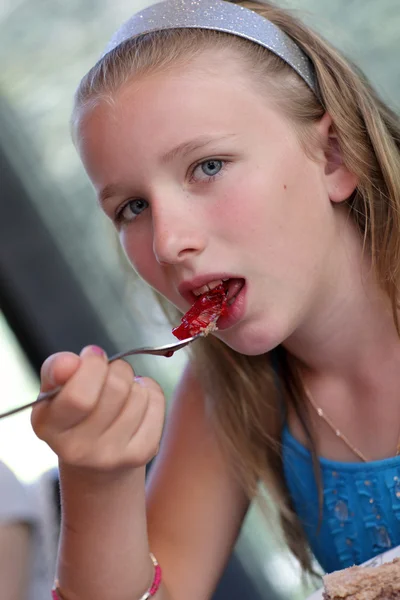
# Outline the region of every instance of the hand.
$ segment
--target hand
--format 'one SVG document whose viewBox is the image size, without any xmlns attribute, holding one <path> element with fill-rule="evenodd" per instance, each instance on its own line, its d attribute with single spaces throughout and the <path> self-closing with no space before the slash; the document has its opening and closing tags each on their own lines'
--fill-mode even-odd
<svg viewBox="0 0 400 600">
<path fill-rule="evenodd" d="M 42 392 L 61 385 L 62 389 L 56 397 L 35 406 L 32 411 L 31 422 L 36 435 L 50 446 L 64 464 L 99 471 L 104 471 L 145 466 L 157 453 L 161 437 L 165 413 L 165 400 L 161 389 L 153 380 L 146 378 L 136 378 L 131 367 L 127 362 L 120 360 L 108 364 L 106 355 L 99 348 L 90 346 L 83 349 L 80 356 L 66 352 L 54 354 L 45 361 L 41 370 Z"/>
</svg>

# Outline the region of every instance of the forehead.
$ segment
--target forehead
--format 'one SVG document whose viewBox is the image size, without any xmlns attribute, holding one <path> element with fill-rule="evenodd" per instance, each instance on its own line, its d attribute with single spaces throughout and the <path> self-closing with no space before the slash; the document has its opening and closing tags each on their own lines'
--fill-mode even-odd
<svg viewBox="0 0 400 600">
<path fill-rule="evenodd" d="M 146 126 L 150 123 L 154 126 L 164 130 L 172 120 L 175 126 L 177 121 L 184 122 L 188 127 L 191 121 L 197 120 L 204 125 L 224 121 L 231 116 L 234 108 L 237 119 L 245 117 L 247 111 L 254 110 L 254 105 L 258 104 L 260 108 L 268 105 L 268 94 L 261 95 L 253 83 L 253 78 L 246 73 L 242 63 L 237 57 L 217 49 L 205 51 L 189 62 L 172 65 L 163 71 L 158 70 L 145 74 L 134 76 L 108 98 L 101 99 L 93 106 L 80 111 L 79 134 L 90 124 L 95 123 L 98 128 L 101 121 L 108 120 L 109 128 L 124 127 L 128 120 L 133 124 Z"/>
<path fill-rule="evenodd" d="M 142 173 L 160 163 L 161 158 L 178 146 L 193 139 L 212 137 L 213 138 L 233 136 L 250 145 L 255 136 L 282 136 L 283 119 L 268 100 L 268 93 L 264 96 L 251 84 L 251 80 L 236 61 L 227 59 L 224 53 L 205 52 L 197 58 L 186 64 L 133 78 L 109 99 L 99 99 L 96 105 L 81 111 L 77 132 L 78 148 L 90 178 L 95 182 L 106 179 L 113 179 L 130 165 Z"/>
</svg>

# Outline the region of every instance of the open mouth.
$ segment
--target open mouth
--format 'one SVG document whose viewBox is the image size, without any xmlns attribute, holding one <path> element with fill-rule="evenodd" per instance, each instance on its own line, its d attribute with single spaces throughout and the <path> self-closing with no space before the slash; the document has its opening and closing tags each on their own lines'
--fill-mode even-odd
<svg viewBox="0 0 400 600">
<path fill-rule="evenodd" d="M 236 279 L 229 279 L 225 284 L 225 288 L 227 291 L 227 303 L 230 307 L 234 302 L 237 296 L 244 286 L 245 282 L 244 279 L 240 279 L 234 278 Z"/>
<path fill-rule="evenodd" d="M 219 318 L 227 313 L 230 306 L 234 303 L 237 296 L 243 287 L 245 283 L 243 279 L 232 278 L 230 279 L 210 282 L 208 285 L 193 291 L 196 298 L 195 302 L 182 318 L 181 323 L 178 327 L 174 328 L 172 332 L 178 339 L 182 340 L 198 334 L 202 332 L 206 335 L 211 332 L 217 330 L 217 323 Z"/>
</svg>

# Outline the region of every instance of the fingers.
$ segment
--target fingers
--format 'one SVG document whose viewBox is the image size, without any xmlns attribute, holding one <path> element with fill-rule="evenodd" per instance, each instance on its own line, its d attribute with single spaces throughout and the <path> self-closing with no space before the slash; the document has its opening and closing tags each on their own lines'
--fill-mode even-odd
<svg viewBox="0 0 400 600">
<path fill-rule="evenodd" d="M 89 416 L 97 404 L 108 374 L 108 365 L 105 353 L 101 355 L 90 347 L 86 347 L 80 354 L 81 363 L 79 369 L 64 385 L 61 391 L 51 405 L 50 412 L 53 408 L 53 426 L 60 431 L 64 431 L 76 425 Z"/>
<path fill-rule="evenodd" d="M 46 441 L 64 463 L 103 470 L 145 465 L 157 453 L 164 421 L 165 401 L 161 388 L 151 379 L 143 378 L 135 379 L 133 370 L 127 362 L 120 360 L 109 364 L 104 353 L 93 347 L 86 347 L 79 357 L 71 353 L 56 354 L 47 360 L 42 369 L 42 389 L 46 390 L 58 385 L 63 387 L 55 398 L 37 405 L 32 412 L 32 424 L 38 437 Z"/>
<path fill-rule="evenodd" d="M 147 402 L 141 423 L 131 435 L 131 437 L 126 447 L 126 456 L 127 464 L 132 464 L 132 460 L 135 466 L 147 464 L 158 452 L 164 424 L 166 403 L 164 394 L 160 386 L 154 381 L 147 378 L 142 378 L 138 383 L 147 395 Z M 120 438 L 124 439 L 124 431 L 129 436 L 129 430 L 125 425 L 125 421 L 121 420 L 121 431 L 117 431 Z M 126 418 L 126 423 L 130 420 Z"/>
<path fill-rule="evenodd" d="M 57 353 L 49 357 L 43 364 L 41 370 L 41 391 L 44 392 L 51 390 L 58 386 L 63 386 L 77 371 L 80 365 L 81 361 L 77 355 L 70 352 Z M 44 428 L 47 421 L 49 407 L 51 402 L 55 402 L 55 399 L 41 402 L 34 407 L 31 414 L 31 424 L 36 434 L 40 439 L 44 440 L 45 433 Z"/>
<path fill-rule="evenodd" d="M 42 368 L 42 390 L 50 389 L 61 384 L 62 388 L 55 398 L 39 404 L 33 409 L 31 419 L 33 428 L 40 439 L 46 439 L 47 433 L 47 425 L 51 430 L 53 436 L 57 433 L 70 429 L 87 417 L 97 402 L 109 369 L 105 353 L 100 354 L 97 348 L 89 346 L 82 351 L 80 357 L 71 353 L 55 354 L 46 361 Z"/>
<path fill-rule="evenodd" d="M 86 434 L 93 438 L 98 437 L 111 426 L 114 421 L 122 411 L 132 391 L 132 387 L 134 384 L 134 373 L 132 367 L 125 360 L 118 360 L 109 365 L 107 374 L 100 395 L 91 415 L 89 424 L 87 422 Z"/>
<path fill-rule="evenodd" d="M 72 462 L 87 466 L 96 466 L 107 470 L 119 467 L 137 467 L 146 465 L 157 453 L 159 445 L 164 421 L 165 405 L 165 398 L 159 385 L 151 379 L 142 378 L 132 383 L 130 392 L 119 414 L 106 430 L 104 430 L 100 436 L 93 419 L 89 419 L 77 427 L 76 432 L 80 439 L 92 440 L 90 447 L 85 446 L 87 454 L 83 455 L 84 449 L 77 447 L 76 443 L 72 442 L 70 447 L 71 453 L 67 459 Z"/>
<path fill-rule="evenodd" d="M 152 408 L 153 402 L 159 402 L 158 396 L 161 396 L 161 404 L 164 404 L 164 397 L 160 388 L 154 381 L 148 378 L 140 378 L 135 381 L 132 387 L 131 394 L 119 416 L 111 426 L 106 434 L 117 438 L 123 447 L 127 446 L 135 436 L 137 436 L 143 425 L 148 418 Z"/>
<path fill-rule="evenodd" d="M 78 356 L 70 352 L 63 352 L 54 354 L 45 360 L 41 369 L 41 391 L 46 392 L 60 385 L 64 385 L 78 369 L 80 364 L 80 360 Z"/>
</svg>

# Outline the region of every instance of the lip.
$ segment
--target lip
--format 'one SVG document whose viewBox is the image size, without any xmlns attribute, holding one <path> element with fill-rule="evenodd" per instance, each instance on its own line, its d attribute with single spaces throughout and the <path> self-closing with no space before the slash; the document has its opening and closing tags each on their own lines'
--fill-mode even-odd
<svg viewBox="0 0 400 600">
<path fill-rule="evenodd" d="M 226 313 L 219 318 L 217 322 L 217 326 L 218 330 L 222 331 L 230 328 L 240 321 L 244 317 L 246 309 L 247 283 L 245 280 L 244 285 L 237 295 L 232 305 L 228 306 Z"/>
<path fill-rule="evenodd" d="M 241 276 L 236 274 L 225 273 L 211 273 L 207 274 L 199 275 L 190 280 L 186 280 L 181 282 L 177 287 L 178 291 L 183 298 L 191 305 L 196 301 L 197 297 L 194 295 L 193 290 L 200 288 L 209 283 L 213 281 L 221 280 L 226 279 L 245 279 Z"/>
</svg>

